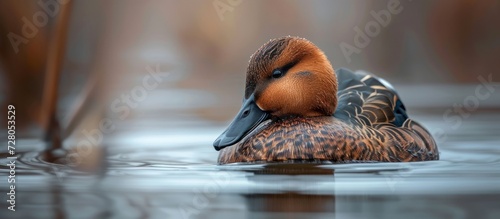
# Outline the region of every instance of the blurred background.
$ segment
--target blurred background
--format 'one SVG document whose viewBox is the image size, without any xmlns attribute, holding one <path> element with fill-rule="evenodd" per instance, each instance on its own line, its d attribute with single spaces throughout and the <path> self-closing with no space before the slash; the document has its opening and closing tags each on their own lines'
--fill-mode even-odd
<svg viewBox="0 0 500 219">
<path fill-rule="evenodd" d="M 165 115 L 188 114 L 210 121 L 228 121 L 239 108 L 243 92 L 246 68 L 250 55 L 269 39 L 289 35 L 307 38 L 323 49 L 335 68 L 346 67 L 355 70 L 367 70 L 395 84 L 409 108 L 440 108 L 452 107 L 454 103 L 460 104 L 467 95 L 474 94 L 474 85 L 481 83 L 480 76 L 497 82 L 500 77 L 500 1 L 491 0 L 394 1 L 395 11 L 391 12 L 391 1 L 235 1 L 124 1 L 71 1 L 67 4 L 51 1 L 2 1 L 0 35 L 2 98 L 2 109 L 5 113 L 6 104 L 14 104 L 22 116 L 17 118 L 18 128 L 22 128 L 21 136 L 37 137 L 47 121 L 47 111 L 42 110 L 44 95 L 49 95 L 46 79 L 54 80 L 57 117 L 59 121 L 82 123 L 90 117 L 112 116 L 111 107 L 114 100 L 133 91 L 134 87 L 140 85 L 148 70 L 159 70 L 162 78 L 158 85 L 142 96 L 139 90 L 126 119 L 132 119 L 140 115 L 154 117 L 146 110 L 154 110 Z M 483 107 L 497 107 L 500 102 L 498 98 L 479 103 Z M 62 59 L 50 58 L 50 46 L 59 48 Z M 374 36 L 365 35 L 367 42 L 355 29 L 365 33 L 366 26 Z M 177 125 L 173 120 L 164 119 L 165 125 Z M 57 27 L 58 17 L 66 22 Z M 389 12 L 390 17 L 373 16 Z M 69 12 L 60 15 L 66 6 Z M 58 28 L 66 33 L 57 35 Z M 56 36 L 60 41 L 50 43 Z"/>
<path fill-rule="evenodd" d="M 19 141 L 18 152 L 41 152 L 27 156 L 25 173 L 34 172 L 42 166 L 42 173 L 58 174 L 70 160 L 71 154 L 78 154 L 76 164 L 83 170 L 106 175 L 132 171 L 138 162 L 146 166 L 160 162 L 160 168 L 184 169 L 196 164 L 216 165 L 217 153 L 211 145 L 239 109 L 243 95 L 246 69 L 250 55 L 269 39 L 289 35 L 307 38 L 324 51 L 335 68 L 344 67 L 372 72 L 394 84 L 412 116 L 429 128 L 440 144 L 446 145 L 466 139 L 472 142 L 485 141 L 488 146 L 471 149 L 488 153 L 498 153 L 498 127 L 491 121 L 498 121 L 500 105 L 499 85 L 500 73 L 500 1 L 496 0 L 401 0 L 347 1 L 315 0 L 305 1 L 283 0 L 193 0 L 189 1 L 157 0 L 136 1 L 128 0 L 86 1 L 82 0 L 2 0 L 0 4 L 0 92 L 1 112 L 4 116 L 10 103 L 16 107 L 16 136 Z M 442 151 L 444 159 L 451 162 L 467 159 L 467 155 L 460 156 Z M 300 196 L 298 204 L 311 198 Z M 6 124 L 6 117 L 1 115 L 0 124 Z M 1 131 L 0 139 L 6 139 L 6 131 Z M 160 174 L 153 168 L 147 173 Z M 478 156 L 479 160 L 494 158 Z M 251 199 L 260 202 L 262 197 Z M 51 163 L 64 165 L 54 167 Z"/>
</svg>

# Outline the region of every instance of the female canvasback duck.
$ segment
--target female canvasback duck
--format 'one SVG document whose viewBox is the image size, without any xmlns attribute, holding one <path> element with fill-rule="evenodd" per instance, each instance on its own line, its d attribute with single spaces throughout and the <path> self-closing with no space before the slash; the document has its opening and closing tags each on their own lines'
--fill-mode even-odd
<svg viewBox="0 0 500 219">
<path fill-rule="evenodd" d="M 218 164 L 241 162 L 309 162 L 316 163 L 327 162 L 340 163 L 363 162 L 402 162 L 432 160 L 439 160 L 438 148 L 431 134 L 421 125 L 407 116 L 405 107 L 397 93 L 389 83 L 378 77 L 362 72 L 352 72 L 346 69 L 339 69 L 335 71 L 324 53 L 312 43 L 306 39 L 288 36 L 271 40 L 265 44 L 252 55 L 247 69 L 245 95 L 242 107 L 230 125 L 214 142 L 215 150 L 220 151 Z"/>
</svg>

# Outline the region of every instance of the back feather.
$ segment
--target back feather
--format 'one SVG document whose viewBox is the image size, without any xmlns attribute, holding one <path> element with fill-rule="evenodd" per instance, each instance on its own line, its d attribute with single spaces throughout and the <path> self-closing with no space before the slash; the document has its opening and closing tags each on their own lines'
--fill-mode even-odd
<svg viewBox="0 0 500 219">
<path fill-rule="evenodd" d="M 338 82 L 338 105 L 334 117 L 360 125 L 373 126 L 390 123 L 400 128 L 408 118 L 405 107 L 395 90 L 389 83 L 382 79 L 361 71 L 353 72 L 344 68 L 336 70 Z"/>
</svg>

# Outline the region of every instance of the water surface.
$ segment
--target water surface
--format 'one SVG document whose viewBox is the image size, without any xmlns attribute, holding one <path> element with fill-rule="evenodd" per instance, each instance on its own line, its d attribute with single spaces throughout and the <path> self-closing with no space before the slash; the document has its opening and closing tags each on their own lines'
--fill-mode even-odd
<svg viewBox="0 0 500 219">
<path fill-rule="evenodd" d="M 446 135 L 437 139 L 439 143 L 441 160 L 437 161 L 408 163 L 328 164 L 317 165 L 291 164 L 226 165 L 216 166 L 217 153 L 210 144 L 224 128 L 224 124 L 217 124 L 199 119 L 189 122 L 178 116 L 160 121 L 152 116 L 119 124 L 120 130 L 106 136 L 105 142 L 106 152 L 105 159 L 99 171 L 90 174 L 77 171 L 67 166 L 44 161 L 42 154 L 44 145 L 41 141 L 26 139 L 19 140 L 18 162 L 16 168 L 17 182 L 16 212 L 7 211 L 6 202 L 1 202 L 1 218 L 280 218 L 472 218 L 500 218 L 500 140 L 496 122 L 500 117 L 494 112 L 486 112 L 469 117 L 460 128 L 454 129 L 442 121 L 442 115 L 438 113 L 422 113 L 414 115 L 431 130 L 444 130 Z M 8 175 L 7 160 L 2 153 L 0 174 Z M 7 192 L 7 181 L 2 179 L 0 189 L 3 195 Z M 166 126 L 164 121 L 173 124 L 179 124 Z"/>
</svg>

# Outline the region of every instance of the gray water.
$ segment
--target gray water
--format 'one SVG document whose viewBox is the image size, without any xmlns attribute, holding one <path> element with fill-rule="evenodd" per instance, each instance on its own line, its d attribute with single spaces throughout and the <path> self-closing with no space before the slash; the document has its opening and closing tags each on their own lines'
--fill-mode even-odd
<svg viewBox="0 0 500 219">
<path fill-rule="evenodd" d="M 119 130 L 105 137 L 106 156 L 98 172 L 90 174 L 77 171 L 65 165 L 44 162 L 42 154 L 45 145 L 38 140 L 22 139 L 18 141 L 18 161 L 16 167 L 16 212 L 8 211 L 6 202 L 7 182 L 4 176 L 8 175 L 6 152 L 2 146 L 0 191 L 2 195 L 0 218 L 375 218 L 500 218 L 500 140 L 498 128 L 499 114 L 494 111 L 478 112 L 464 120 L 458 129 L 443 121 L 441 111 L 413 114 L 423 124 L 432 132 L 443 130 L 445 135 L 438 138 L 441 160 L 428 162 L 400 163 L 338 164 L 308 165 L 216 165 L 217 153 L 210 144 L 225 127 L 225 123 L 216 123 L 195 118 L 188 114 L 160 119 L 153 114 L 118 124 Z"/>
</svg>

